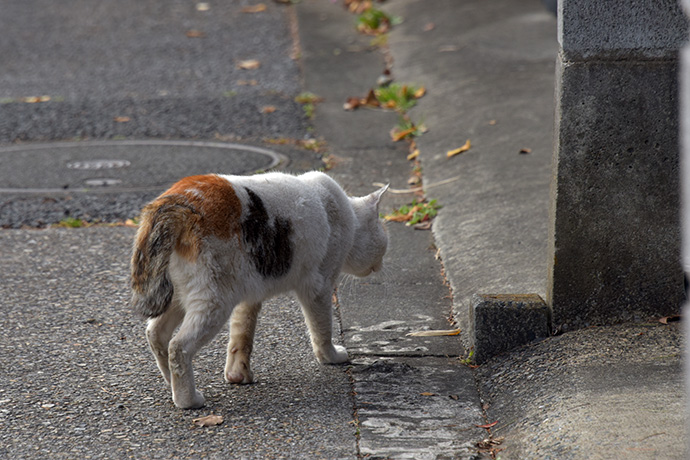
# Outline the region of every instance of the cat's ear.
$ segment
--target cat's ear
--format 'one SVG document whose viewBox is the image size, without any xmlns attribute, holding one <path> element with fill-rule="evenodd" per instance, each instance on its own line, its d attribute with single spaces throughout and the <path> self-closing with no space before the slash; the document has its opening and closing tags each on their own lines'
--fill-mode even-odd
<svg viewBox="0 0 690 460">
<path fill-rule="evenodd" d="M 389 184 L 386 184 L 378 190 L 370 194 L 365 198 L 367 202 L 372 206 L 378 209 L 379 204 L 382 197 L 389 187 Z"/>
</svg>

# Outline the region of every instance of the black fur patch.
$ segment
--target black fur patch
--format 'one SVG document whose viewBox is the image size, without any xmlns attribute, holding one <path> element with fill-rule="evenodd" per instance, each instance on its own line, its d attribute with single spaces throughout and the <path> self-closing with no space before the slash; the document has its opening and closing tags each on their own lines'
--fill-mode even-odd
<svg viewBox="0 0 690 460">
<path fill-rule="evenodd" d="M 257 270 L 262 276 L 275 278 L 285 275 L 291 267 L 293 252 L 291 240 L 292 226 L 290 220 L 277 216 L 272 222 L 260 197 L 251 190 L 246 188 L 249 198 L 247 214 L 242 223 L 242 231 L 244 243 L 247 247 L 253 262 Z"/>
</svg>

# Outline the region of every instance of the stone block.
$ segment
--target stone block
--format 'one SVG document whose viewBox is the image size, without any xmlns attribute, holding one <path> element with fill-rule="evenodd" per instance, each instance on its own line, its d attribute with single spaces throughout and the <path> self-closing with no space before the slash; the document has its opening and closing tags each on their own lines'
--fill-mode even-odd
<svg viewBox="0 0 690 460">
<path fill-rule="evenodd" d="M 688 26 L 687 18 L 683 15 L 678 0 L 621 0 L 612 2 L 585 0 L 560 0 L 558 39 L 566 60 L 593 59 L 653 59 L 674 57 L 686 39 Z"/>
<path fill-rule="evenodd" d="M 547 302 L 552 308 L 554 327 L 563 331 L 601 324 L 609 324 L 677 313 L 684 296 L 680 251 L 677 60 L 641 61 L 606 61 L 564 62 L 558 63 L 556 122 L 555 180 L 552 187 Z"/>
<path fill-rule="evenodd" d="M 535 294 L 514 295 L 510 294 L 477 294 L 473 296 L 470 312 L 471 336 L 474 348 L 473 360 L 480 364 L 486 361 L 491 357 L 537 340 L 547 338 L 550 334 L 550 314 L 549 309 L 540 296 Z"/>
</svg>

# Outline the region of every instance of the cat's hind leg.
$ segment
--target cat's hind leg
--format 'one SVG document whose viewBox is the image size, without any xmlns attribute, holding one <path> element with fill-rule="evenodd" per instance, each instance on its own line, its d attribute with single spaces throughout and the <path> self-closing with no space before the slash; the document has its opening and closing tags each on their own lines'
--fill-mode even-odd
<svg viewBox="0 0 690 460">
<path fill-rule="evenodd" d="M 253 374 L 250 367 L 250 357 L 253 347 L 254 337 L 258 315 L 261 307 L 261 303 L 240 303 L 234 310 L 231 316 L 230 323 L 230 329 L 226 363 L 224 372 L 225 380 L 229 383 L 247 384 L 253 382 Z"/>
<path fill-rule="evenodd" d="M 159 369 L 168 386 L 170 383 L 170 372 L 168 364 L 169 360 L 168 349 L 169 343 L 176 328 L 181 322 L 185 314 L 176 299 L 175 299 L 167 310 L 163 315 L 150 319 L 146 331 L 146 336 L 150 349 L 156 360 Z"/>
<path fill-rule="evenodd" d="M 198 301 L 190 305 L 186 304 L 186 313 L 180 329 L 170 342 L 169 347 L 169 362 L 173 400 L 176 406 L 185 409 L 199 408 L 205 404 L 205 398 L 195 387 L 192 359 L 202 346 L 212 339 L 225 324 L 230 314 L 231 307 L 206 301 Z"/>
<path fill-rule="evenodd" d="M 317 360 L 321 363 L 335 364 L 347 362 L 348 358 L 347 350 L 342 346 L 332 344 L 332 337 L 333 322 L 332 313 L 332 289 L 330 286 L 316 293 L 308 292 L 297 292 L 310 334 L 313 350 Z"/>
</svg>

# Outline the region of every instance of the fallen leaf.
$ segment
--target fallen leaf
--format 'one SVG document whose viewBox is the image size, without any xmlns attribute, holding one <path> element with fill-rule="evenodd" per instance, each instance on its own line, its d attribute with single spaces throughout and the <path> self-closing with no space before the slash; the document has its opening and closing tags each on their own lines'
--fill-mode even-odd
<svg viewBox="0 0 690 460">
<path fill-rule="evenodd" d="M 408 153 L 407 160 L 410 161 L 416 159 L 419 155 L 419 149 L 415 149 L 414 151 L 409 154 Z"/>
<path fill-rule="evenodd" d="M 673 322 L 680 321 L 681 317 L 680 315 L 670 315 L 672 316 L 668 316 L 660 318 L 658 321 L 663 324 L 668 324 L 669 322 Z"/>
<path fill-rule="evenodd" d="M 430 22 L 424 25 L 426 26 L 423 27 L 423 31 L 427 32 L 432 30 L 435 28 L 435 24 L 432 22 Z"/>
<path fill-rule="evenodd" d="M 344 109 L 349 111 L 353 110 L 357 108 L 361 105 L 360 102 L 360 98 L 351 97 L 349 98 L 348 98 L 343 107 Z"/>
<path fill-rule="evenodd" d="M 419 87 L 414 93 L 414 98 L 418 99 L 422 97 L 426 94 L 426 90 L 425 87 Z"/>
<path fill-rule="evenodd" d="M 528 154 L 532 152 L 533 151 L 529 148 L 523 148 L 518 152 L 521 154 Z"/>
<path fill-rule="evenodd" d="M 446 336 L 454 336 L 458 335 L 461 331 L 461 329 L 453 329 L 451 330 L 432 330 L 420 331 L 406 334 L 407 336 L 418 337 Z"/>
<path fill-rule="evenodd" d="M 190 29 L 184 34 L 189 38 L 202 38 L 206 35 L 202 31 L 194 29 Z"/>
<path fill-rule="evenodd" d="M 273 113 L 278 109 L 274 106 L 268 105 L 270 106 L 265 106 L 261 108 L 260 112 L 265 114 L 272 113 Z"/>
<path fill-rule="evenodd" d="M 415 213 L 421 209 L 421 206 L 417 205 L 409 209 L 408 213 L 404 214 L 390 214 L 383 217 L 387 221 L 402 222 L 406 222 L 411 220 Z"/>
<path fill-rule="evenodd" d="M 488 429 L 494 426 L 499 422 L 497 421 L 494 422 L 482 425 L 475 425 L 476 427 L 481 428 Z"/>
<path fill-rule="evenodd" d="M 464 145 L 456 149 L 448 151 L 447 153 L 447 157 L 450 158 L 458 154 L 468 151 L 471 147 L 471 143 L 469 139 L 468 139 Z"/>
<path fill-rule="evenodd" d="M 490 120 L 488 123 L 488 124 L 494 126 L 492 125 L 496 125 L 497 121 L 495 120 Z"/>
<path fill-rule="evenodd" d="M 438 51 L 441 52 L 451 52 L 458 51 L 459 49 L 459 47 L 452 45 L 445 45 L 440 47 L 439 47 Z"/>
<path fill-rule="evenodd" d="M 211 8 L 210 7 L 209 3 L 205 2 L 199 2 L 198 4 L 197 2 L 196 9 L 198 11 L 207 11 Z"/>
<path fill-rule="evenodd" d="M 397 128 L 393 128 L 390 133 L 393 142 L 397 142 L 412 134 L 416 131 L 417 127 L 412 127 L 407 129 L 400 131 L 399 132 Z"/>
<path fill-rule="evenodd" d="M 262 3 L 258 4 L 244 7 L 241 11 L 243 13 L 257 13 L 262 12 L 266 10 L 266 5 Z"/>
<path fill-rule="evenodd" d="M 504 441 L 505 437 L 492 438 L 494 439 L 488 438 L 483 440 L 477 443 L 477 447 L 481 450 L 490 450 L 501 451 L 498 449 L 494 449 L 494 446 L 498 446 Z"/>
<path fill-rule="evenodd" d="M 240 61 L 237 65 L 238 68 L 246 70 L 258 69 L 260 66 L 260 61 L 259 61 L 255 59 L 251 59 L 249 60 L 244 60 Z"/>
<path fill-rule="evenodd" d="M 366 97 L 360 101 L 362 105 L 372 106 L 375 107 L 379 107 L 380 103 L 377 98 L 373 89 L 370 89 Z"/>
<path fill-rule="evenodd" d="M 35 96 L 20 98 L 21 102 L 29 103 L 33 103 L 46 102 L 51 100 L 50 96 L 45 95 L 43 96 Z"/>
<path fill-rule="evenodd" d="M 430 230 L 432 225 L 432 222 L 428 220 L 414 225 L 413 224 L 413 229 L 418 230 Z"/>
<path fill-rule="evenodd" d="M 223 421 L 223 417 L 219 415 L 212 414 L 207 416 L 199 418 L 193 420 L 194 425 L 201 427 L 207 427 L 220 425 Z"/>
<path fill-rule="evenodd" d="M 437 394 L 430 392 L 423 392 L 421 393 L 420 394 L 420 395 L 425 396 L 434 396 Z"/>
<path fill-rule="evenodd" d="M 455 394 L 450 394 L 449 397 L 454 400 L 459 400 L 459 396 Z"/>
<path fill-rule="evenodd" d="M 114 121 L 118 123 L 125 123 L 131 121 L 130 117 L 124 116 L 117 116 L 119 117 L 114 117 Z"/>
<path fill-rule="evenodd" d="M 243 86 L 254 86 L 258 85 L 258 81 L 253 79 L 251 80 L 238 80 L 237 83 L 238 85 Z"/>
</svg>

